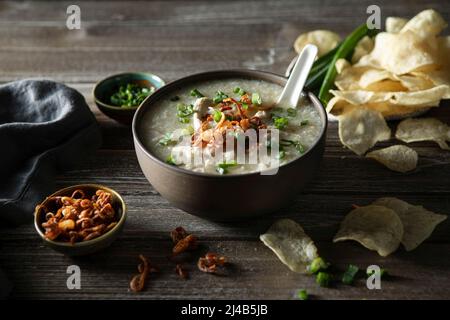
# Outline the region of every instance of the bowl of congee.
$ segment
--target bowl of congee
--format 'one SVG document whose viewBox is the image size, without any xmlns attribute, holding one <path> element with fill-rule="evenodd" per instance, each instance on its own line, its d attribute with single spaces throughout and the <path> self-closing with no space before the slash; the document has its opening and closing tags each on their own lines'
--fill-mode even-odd
<svg viewBox="0 0 450 320">
<path fill-rule="evenodd" d="M 148 180 L 158 192 L 175 206 L 189 213 L 216 221 L 233 221 L 246 219 L 278 210 L 289 205 L 294 198 L 298 197 L 308 182 L 312 180 L 323 156 L 327 125 L 327 115 L 322 105 L 312 93 L 304 92 L 296 106 L 281 106 L 276 103 L 288 79 L 275 74 L 251 70 L 227 70 L 208 72 L 192 75 L 167 84 L 145 100 L 134 116 L 132 128 L 136 153 L 141 169 Z"/>
</svg>

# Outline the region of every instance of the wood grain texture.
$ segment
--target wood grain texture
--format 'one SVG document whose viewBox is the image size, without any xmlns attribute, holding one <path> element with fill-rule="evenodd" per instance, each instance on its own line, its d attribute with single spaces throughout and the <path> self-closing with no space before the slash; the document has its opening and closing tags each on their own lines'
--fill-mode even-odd
<svg viewBox="0 0 450 320">
<path fill-rule="evenodd" d="M 70 31 L 65 28 L 65 10 L 69 2 L 40 1 L 0 2 L 0 83 L 22 78 L 50 78 L 64 82 L 80 91 L 85 96 L 101 127 L 104 140 L 102 148 L 93 156 L 85 159 L 74 168 L 58 177 L 57 186 L 62 187 L 78 183 L 94 182 L 108 185 L 122 194 L 129 207 L 129 216 L 123 233 L 111 247 L 96 255 L 74 259 L 57 254 L 43 245 L 30 224 L 15 228 L 0 228 L 0 265 L 16 285 L 12 294 L 14 298 L 123 299 L 293 299 L 298 288 L 305 288 L 317 299 L 413 299 L 450 298 L 450 222 L 446 221 L 437 227 L 431 238 L 413 252 L 399 251 L 386 259 L 352 242 L 332 244 L 331 240 L 344 216 L 353 204 L 364 205 L 381 196 L 396 196 L 440 213 L 450 213 L 450 153 L 442 151 L 432 143 L 411 144 L 421 155 L 418 171 L 405 175 L 389 171 L 375 162 L 357 156 L 343 147 L 338 140 L 336 123 L 330 123 L 325 154 L 318 177 L 293 203 L 270 216 L 251 221 L 229 224 L 219 224 L 203 220 L 176 209 L 156 192 L 141 173 L 133 148 L 131 129 L 104 116 L 92 102 L 91 90 L 96 81 L 112 73 L 130 70 L 150 71 L 158 74 L 167 81 L 205 70 L 245 67 L 259 69 L 283 74 L 293 56 L 292 43 L 300 32 L 316 28 L 332 29 L 343 35 L 364 21 L 366 7 L 373 1 L 292 0 L 288 1 L 78 1 L 82 11 L 82 30 Z M 371 264 L 378 264 L 387 268 L 394 277 L 382 283 L 382 291 L 367 290 L 362 279 L 354 286 L 340 286 L 330 289 L 320 289 L 312 278 L 290 272 L 257 238 L 276 218 L 289 217 L 299 222 L 316 242 L 321 253 L 342 272 L 350 262 L 364 268 Z M 214 276 L 198 273 L 193 260 L 186 264 L 191 272 L 191 280 L 180 281 L 174 272 L 174 264 L 166 258 L 172 245 L 167 233 L 180 224 L 201 238 L 201 253 L 208 249 L 225 254 L 234 263 L 225 277 Z M 437 8 L 449 22 L 450 7 L 442 1 L 404 1 L 378 1 L 384 18 L 390 15 L 410 16 L 428 7 Z M 147 255 L 163 271 L 149 282 L 148 290 L 138 295 L 128 292 L 128 282 L 136 271 L 137 257 L 140 253 Z M 76 263 L 82 268 L 82 290 L 72 292 L 66 288 L 66 267 Z M 450 123 L 449 102 L 428 113 Z"/>
</svg>

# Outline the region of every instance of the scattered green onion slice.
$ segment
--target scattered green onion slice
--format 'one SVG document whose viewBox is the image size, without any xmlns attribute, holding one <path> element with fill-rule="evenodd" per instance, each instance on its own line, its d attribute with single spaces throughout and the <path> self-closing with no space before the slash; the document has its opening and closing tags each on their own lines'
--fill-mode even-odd
<svg viewBox="0 0 450 320">
<path fill-rule="evenodd" d="M 274 119 L 274 125 L 277 129 L 281 130 L 285 128 L 288 124 L 289 122 L 287 118 L 283 117 L 278 117 Z"/>
<path fill-rule="evenodd" d="M 169 155 L 166 159 L 166 163 L 170 164 L 171 165 L 175 165 L 175 166 L 177 165 L 175 161 L 174 160 L 172 155 Z"/>
<path fill-rule="evenodd" d="M 172 143 L 173 142 L 172 139 L 172 134 L 170 133 L 166 133 L 158 142 L 158 144 L 162 146 L 166 146 Z"/>
<path fill-rule="evenodd" d="M 380 278 L 382 278 L 388 276 L 388 271 L 386 269 L 380 268 Z M 377 272 L 374 270 L 371 272 L 367 272 L 367 276 L 370 276 L 374 274 L 375 273 Z"/>
<path fill-rule="evenodd" d="M 295 117 L 297 114 L 297 109 L 293 108 L 288 108 L 287 111 L 288 116 L 291 117 Z"/>
<path fill-rule="evenodd" d="M 235 166 L 238 164 L 234 161 L 229 161 L 231 162 L 225 162 L 217 164 L 216 169 L 217 172 L 222 175 L 228 173 L 228 168 L 230 168 Z"/>
<path fill-rule="evenodd" d="M 243 89 L 239 87 L 235 87 L 233 91 L 235 93 L 240 95 L 241 96 L 246 94 L 246 93 Z"/>
<path fill-rule="evenodd" d="M 308 267 L 307 269 L 309 273 L 314 274 L 315 274 L 320 271 L 323 270 L 327 269 L 329 267 L 329 263 L 327 263 L 320 257 L 318 257 L 314 259 Z"/>
<path fill-rule="evenodd" d="M 285 151 L 281 148 L 280 148 L 277 158 L 279 160 L 283 159 L 285 156 Z"/>
<path fill-rule="evenodd" d="M 204 96 L 198 89 L 194 89 L 190 91 L 190 94 L 191 96 L 199 98 L 204 97 Z"/>
<path fill-rule="evenodd" d="M 213 120 L 217 123 L 221 120 L 222 116 L 223 113 L 221 111 L 217 110 L 215 110 L 213 114 Z"/>
<path fill-rule="evenodd" d="M 327 287 L 330 285 L 331 277 L 329 273 L 320 271 L 320 272 L 317 273 L 316 278 L 316 282 L 319 286 L 323 287 Z"/>
<path fill-rule="evenodd" d="M 256 105 L 260 105 L 262 104 L 262 100 L 260 95 L 257 93 L 253 93 L 251 98 L 252 104 Z"/>
<path fill-rule="evenodd" d="M 301 300 L 308 300 L 308 294 L 306 290 L 304 289 L 300 289 L 297 294 L 297 297 Z"/>
<path fill-rule="evenodd" d="M 228 95 L 227 95 L 223 92 L 219 90 L 219 91 L 216 92 L 216 96 L 213 98 L 213 102 L 217 104 L 218 103 L 222 102 L 224 99 L 228 98 Z"/>
<path fill-rule="evenodd" d="M 190 119 L 189 118 L 194 112 L 193 108 L 194 108 L 192 104 L 188 105 L 180 103 L 180 104 L 177 105 L 177 112 L 178 120 L 182 123 L 189 123 Z"/>
<path fill-rule="evenodd" d="M 242 108 L 246 110 L 248 109 L 249 105 L 246 103 L 242 103 Z"/>
<path fill-rule="evenodd" d="M 304 126 L 309 124 L 309 120 L 302 120 L 300 124 L 300 126 Z"/>
<path fill-rule="evenodd" d="M 353 282 L 355 277 L 359 270 L 359 269 L 357 266 L 350 264 L 345 272 L 342 277 L 342 283 L 346 284 L 347 285 L 351 285 Z"/>
</svg>

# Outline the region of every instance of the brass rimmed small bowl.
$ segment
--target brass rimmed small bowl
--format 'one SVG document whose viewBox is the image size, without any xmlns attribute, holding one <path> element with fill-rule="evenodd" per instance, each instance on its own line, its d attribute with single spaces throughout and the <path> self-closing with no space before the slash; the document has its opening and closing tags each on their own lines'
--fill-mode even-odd
<svg viewBox="0 0 450 320">
<path fill-rule="evenodd" d="M 57 191 L 48 197 L 36 207 L 34 221 L 35 229 L 46 245 L 58 252 L 71 256 L 78 256 L 91 254 L 106 248 L 116 239 L 122 230 L 126 220 L 126 205 L 122 197 L 114 190 L 105 186 L 94 184 L 81 184 L 64 188 Z M 69 196 L 77 189 L 83 190 L 86 194 L 91 195 L 95 193 L 99 189 L 108 192 L 112 195 L 112 205 L 118 218 L 117 223 L 113 228 L 100 236 L 91 240 L 80 242 L 76 242 L 73 244 L 65 241 L 51 240 L 46 238 L 44 229 L 41 224 L 46 221 L 45 214 L 42 210 L 38 210 L 38 207 L 43 205 L 46 206 L 51 198 L 57 196 Z"/>
</svg>

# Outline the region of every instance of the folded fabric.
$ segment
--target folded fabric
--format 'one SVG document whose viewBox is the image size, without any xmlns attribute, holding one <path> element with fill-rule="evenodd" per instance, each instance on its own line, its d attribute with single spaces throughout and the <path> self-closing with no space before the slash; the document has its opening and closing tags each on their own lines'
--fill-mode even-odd
<svg viewBox="0 0 450 320">
<path fill-rule="evenodd" d="M 31 221 L 35 206 L 46 196 L 55 191 L 55 174 L 69 168 L 74 164 L 94 151 L 101 145 L 101 135 L 98 125 L 83 96 L 77 91 L 62 84 L 50 81 L 36 80 L 22 80 L 0 86 L 0 146 L 1 150 L 0 163 L 0 225 L 15 225 Z"/>
</svg>

